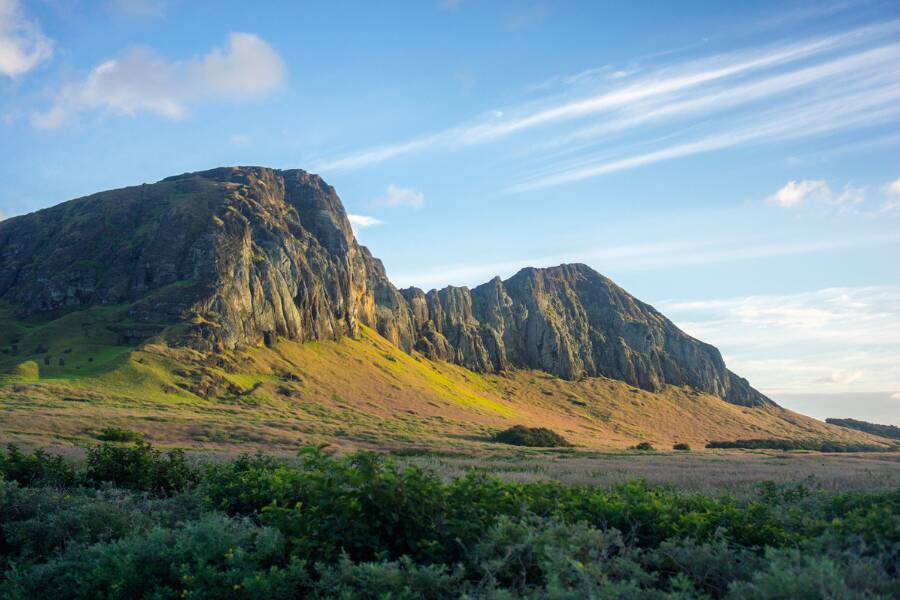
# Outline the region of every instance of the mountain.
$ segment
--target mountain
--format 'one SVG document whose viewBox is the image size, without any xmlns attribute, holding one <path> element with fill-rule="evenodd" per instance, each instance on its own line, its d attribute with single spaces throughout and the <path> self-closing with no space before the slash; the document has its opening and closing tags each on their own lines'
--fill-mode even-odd
<svg viewBox="0 0 900 600">
<path fill-rule="evenodd" d="M 437 395 L 475 381 L 466 372 L 490 377 L 482 386 L 458 393 L 482 409 L 531 392 L 499 384 L 539 371 L 572 384 L 565 393 L 579 399 L 600 381 L 614 381 L 616 390 L 641 389 L 652 397 L 683 389 L 736 406 L 771 412 L 782 409 L 726 368 L 718 350 L 685 334 L 661 314 L 585 265 L 573 264 L 544 269 L 526 268 L 505 281 L 498 278 L 474 288 L 448 287 L 440 290 L 398 289 L 388 280 L 382 263 L 355 240 L 346 213 L 334 189 L 318 176 L 302 171 L 237 166 L 169 177 L 159 182 L 98 193 L 0 223 L 0 372 L 7 371 L 7 394 L 40 384 L 31 394 L 52 399 L 49 386 L 92 379 L 94 385 L 127 367 L 155 380 L 153 389 L 202 399 L 243 397 L 248 389 L 236 375 L 254 351 L 269 350 L 280 356 L 298 344 L 382 339 L 398 350 L 411 371 L 426 363 L 442 374 L 449 364 L 464 368 Z M 258 391 L 272 375 L 287 383 L 304 364 L 274 358 L 254 372 Z M 338 363 L 333 378 L 352 380 L 355 367 Z M 769 426 L 755 425 L 735 431 L 758 434 Z M 332 391 L 337 396 L 355 387 L 346 381 Z M 147 364 L 157 364 L 156 372 L 143 373 Z M 116 388 L 123 394 L 137 380 Z M 426 381 L 432 370 L 420 372 Z"/>
</svg>

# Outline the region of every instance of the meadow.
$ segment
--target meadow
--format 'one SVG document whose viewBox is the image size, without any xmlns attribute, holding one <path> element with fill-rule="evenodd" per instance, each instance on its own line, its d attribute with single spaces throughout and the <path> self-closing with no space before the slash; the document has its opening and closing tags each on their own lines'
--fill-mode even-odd
<svg viewBox="0 0 900 600">
<path fill-rule="evenodd" d="M 140 440 L 90 445 L 81 459 L 9 447 L 0 458 L 0 596 L 12 599 L 39 598 L 437 598 L 631 598 L 664 599 L 893 598 L 900 594 L 900 498 L 895 461 L 879 455 L 828 457 L 789 453 L 788 468 L 806 481 L 739 480 L 733 489 L 713 483 L 738 470 L 767 478 L 779 458 L 765 454 L 617 454 L 519 452 L 480 457 L 423 455 L 391 457 L 367 451 L 333 456 L 325 447 L 305 447 L 295 456 L 189 456 L 179 450 L 160 451 Z M 679 485 L 661 476 L 680 466 Z M 819 462 L 837 460 L 829 480 Z M 836 471 L 856 468 L 856 477 L 837 478 Z M 705 486 L 687 485 L 690 479 L 706 481 Z"/>
</svg>

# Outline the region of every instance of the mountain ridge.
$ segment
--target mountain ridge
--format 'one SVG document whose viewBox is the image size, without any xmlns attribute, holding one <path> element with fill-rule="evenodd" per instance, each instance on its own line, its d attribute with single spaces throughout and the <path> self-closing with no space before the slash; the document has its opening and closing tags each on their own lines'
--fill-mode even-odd
<svg viewBox="0 0 900 600">
<path fill-rule="evenodd" d="M 476 372 L 497 373 L 513 369 L 538 369 L 570 381 L 602 375 L 650 391 L 685 385 L 741 406 L 768 406 L 774 403 L 726 368 L 718 350 L 685 334 L 665 317 L 586 265 L 572 264 L 542 269 L 529 267 L 502 281 L 499 277 L 474 288 L 448 286 L 440 290 L 398 289 L 388 279 L 383 264 L 356 240 L 337 192 L 318 176 L 299 169 L 279 170 L 260 167 L 224 167 L 169 177 L 157 182 L 102 192 L 0 223 L 0 298 L 33 313 L 49 313 L 96 305 L 129 304 L 128 314 L 134 322 L 123 328 L 126 341 L 137 343 L 161 334 L 170 343 L 215 353 L 260 345 L 271 346 L 280 338 L 300 341 L 329 340 L 359 336 L 361 326 L 370 327 L 402 350 L 460 365 Z"/>
</svg>

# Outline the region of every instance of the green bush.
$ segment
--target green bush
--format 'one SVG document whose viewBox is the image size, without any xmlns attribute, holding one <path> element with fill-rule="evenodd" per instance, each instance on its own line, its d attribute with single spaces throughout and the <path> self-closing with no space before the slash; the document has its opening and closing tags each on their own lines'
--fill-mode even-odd
<svg viewBox="0 0 900 600">
<path fill-rule="evenodd" d="M 71 474 L 63 485 L 30 475 L 57 461 L 14 453 L 3 460 L 27 475 L 0 481 L 0 598 L 367 598 L 596 599 L 879 598 L 900 597 L 900 489 L 836 494 L 797 486 L 762 485 L 754 497 L 744 499 L 679 492 L 632 482 L 605 489 L 540 481 L 519 484 L 473 472 L 448 482 L 423 469 L 400 466 L 383 456 L 364 452 L 334 458 L 319 448 L 305 449 L 297 462 L 258 455 L 189 467 L 179 452 L 161 453 L 141 442 L 130 447 L 106 444 L 92 448 L 83 466 L 62 462 Z"/>
<path fill-rule="evenodd" d="M 160 493 L 168 493 L 184 489 L 193 482 L 195 475 L 187 463 L 184 452 L 180 450 L 173 450 L 163 454 L 145 442 L 139 441 L 129 448 L 105 443 L 89 449 L 87 455 L 85 476 L 88 481 L 95 483 L 108 482 L 123 488 Z"/>
<path fill-rule="evenodd" d="M 655 449 L 650 442 L 641 442 L 630 448 L 634 450 L 645 451 L 654 451 Z"/>
<path fill-rule="evenodd" d="M 140 433 L 126 429 L 114 427 L 106 427 L 96 436 L 98 440 L 110 442 L 125 442 L 123 443 L 142 441 L 143 437 Z"/>
<path fill-rule="evenodd" d="M 869 444 L 852 443 L 833 441 L 799 440 L 775 439 L 741 439 L 732 441 L 710 441 L 705 448 L 714 449 L 771 449 L 787 451 L 798 450 L 818 451 L 827 453 L 844 452 L 883 452 L 891 449 L 884 446 Z"/>
<path fill-rule="evenodd" d="M 0 476 L 8 480 L 17 482 L 24 485 L 39 484 L 70 485 L 75 482 L 76 476 L 74 467 L 60 456 L 48 453 L 41 449 L 36 449 L 29 455 L 21 452 L 16 445 L 8 444 L 5 453 L 0 452 Z"/>
<path fill-rule="evenodd" d="M 857 430 L 895 440 L 900 440 L 900 427 L 873 423 L 849 418 L 844 419 L 834 418 L 827 418 L 826 423 L 846 428 Z"/>
<path fill-rule="evenodd" d="M 517 425 L 494 435 L 493 441 L 511 445 L 533 447 L 570 447 L 573 445 L 560 435 L 549 429 L 540 427 L 534 428 L 521 425 Z"/>
<path fill-rule="evenodd" d="M 680 451 L 690 451 L 691 449 L 690 445 L 686 443 L 681 442 L 673 445 L 673 450 Z"/>
</svg>

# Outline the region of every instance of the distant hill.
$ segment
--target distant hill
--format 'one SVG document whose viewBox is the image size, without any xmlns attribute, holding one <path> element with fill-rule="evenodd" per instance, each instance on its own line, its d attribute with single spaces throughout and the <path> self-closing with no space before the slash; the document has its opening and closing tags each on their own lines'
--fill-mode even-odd
<svg viewBox="0 0 900 600">
<path fill-rule="evenodd" d="M 388 280 L 382 263 L 355 240 L 346 213 L 334 189 L 317 176 L 301 170 L 231 167 L 170 177 L 159 182 L 99 193 L 0 222 L 0 396 L 20 408 L 30 401 L 33 416 L 45 400 L 60 419 L 97 419 L 111 404 L 123 415 L 137 408 L 165 416 L 186 403 L 238 414 L 250 406 L 279 405 L 284 419 L 299 393 L 298 413 L 317 406 L 322 415 L 346 404 L 342 431 L 363 434 L 376 414 L 397 421 L 399 406 L 410 415 L 433 414 L 420 434 L 487 435 L 489 428 L 554 420 L 584 444 L 594 429 L 597 444 L 625 444 L 646 438 L 666 444 L 677 436 L 697 442 L 734 437 L 857 435 L 785 412 L 726 367 L 718 350 L 681 332 L 670 320 L 584 264 L 572 264 L 543 269 L 527 268 L 506 280 L 496 279 L 475 288 L 449 287 L 440 290 L 398 289 Z M 333 362 L 310 360 L 324 344 L 337 344 Z M 315 393 L 298 389 L 298 382 L 318 381 Z M 33 430 L 50 427 L 51 420 L 31 421 Z M 450 427 L 448 415 L 459 410 L 460 422 Z M 71 424 L 61 428 L 77 439 L 79 429 Z M 446 401 L 460 408 L 444 415 Z M 93 412 L 92 397 L 105 408 Z M 336 350 L 349 347 L 360 351 L 348 354 Z M 266 355 L 266 365 L 253 362 Z"/>
<path fill-rule="evenodd" d="M 889 425 L 878 424 L 849 418 L 829 418 L 825 421 L 830 424 L 860 431 L 890 439 L 900 440 L 900 427 Z"/>
</svg>

